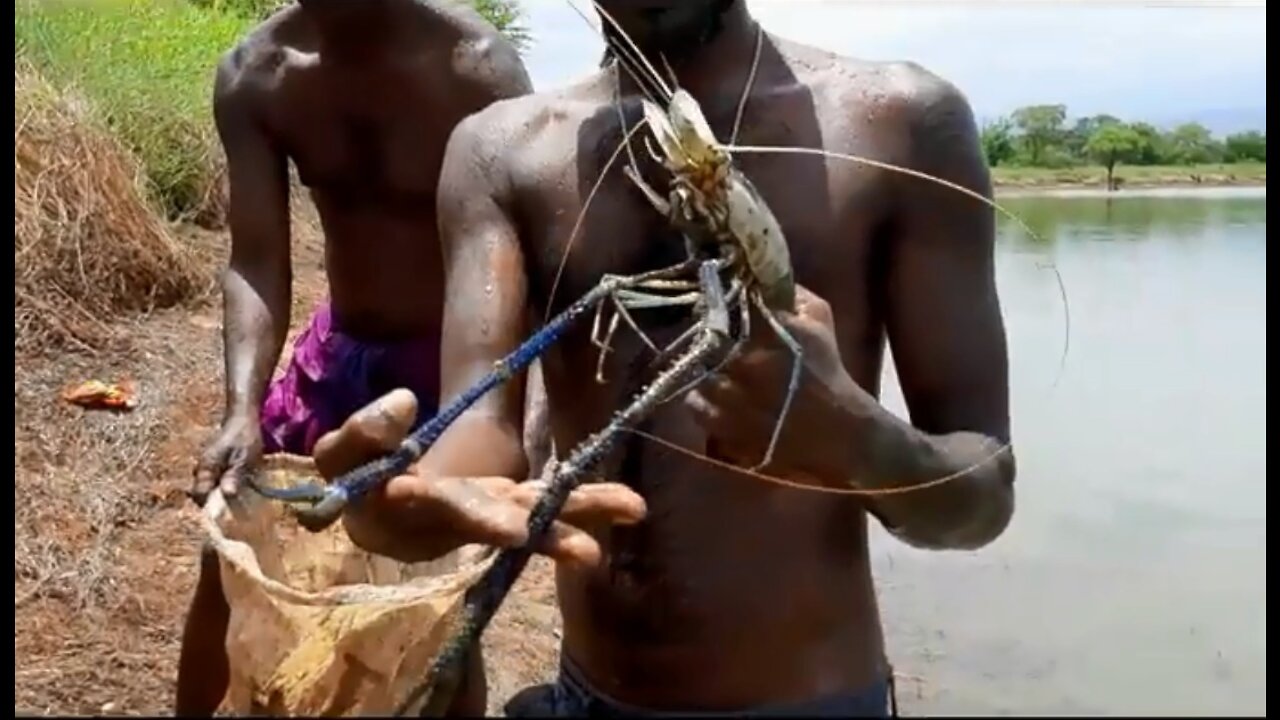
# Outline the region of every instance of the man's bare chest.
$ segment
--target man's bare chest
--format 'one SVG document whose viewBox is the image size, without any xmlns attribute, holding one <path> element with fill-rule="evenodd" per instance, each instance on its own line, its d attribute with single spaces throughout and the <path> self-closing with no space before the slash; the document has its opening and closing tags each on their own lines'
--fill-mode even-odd
<svg viewBox="0 0 1280 720">
<path fill-rule="evenodd" d="M 606 274 L 635 274 L 676 263 L 687 255 L 684 238 L 620 170 L 630 160 L 622 158 L 612 166 L 604 180 L 590 170 L 566 171 L 561 181 L 540 183 L 527 194 L 525 238 L 529 274 L 535 297 L 559 275 L 556 298 L 545 297 L 556 310 L 593 286 Z M 879 214 L 874 207 L 871 189 L 842 177 L 831 177 L 821 159 L 751 157 L 738 163 L 779 221 L 785 235 L 798 282 L 823 296 L 850 293 L 866 276 L 874 254 Z M 646 182 L 661 196 L 669 191 L 666 172 L 644 167 Z M 739 239 L 724 235 L 723 242 L 736 243 Z"/>
<path fill-rule="evenodd" d="M 831 303 L 835 318 L 838 339 L 848 367 L 861 381 L 874 384 L 882 356 L 884 268 L 885 186 L 873 173 L 853 171 L 813 156 L 741 156 L 734 162 L 757 188 L 776 217 L 785 235 L 797 283 Z M 687 257 L 685 238 L 650 204 L 620 169 L 631 160 L 622 154 L 602 181 L 594 161 L 565 169 L 561 175 L 524 186 L 518 213 L 532 303 L 539 315 L 558 312 L 596 285 L 607 274 L 630 275 L 671 265 Z M 688 307 L 641 310 L 633 318 L 655 343 L 678 333 L 693 318 Z M 667 193 L 669 176 L 659 168 L 646 168 L 643 174 L 657 192 Z M 619 340 L 618 362 L 625 361 L 627 343 Z"/>
<path fill-rule="evenodd" d="M 430 108 L 422 90 L 399 83 L 402 97 L 395 99 L 396 84 L 370 79 L 377 87 L 351 93 L 339 93 L 329 84 L 311 83 L 287 90 L 276 104 L 271 120 L 282 147 L 296 168 L 303 184 L 314 189 L 348 196 L 433 199 L 435 193 L 445 145 L 453 125 L 446 102 Z"/>
</svg>

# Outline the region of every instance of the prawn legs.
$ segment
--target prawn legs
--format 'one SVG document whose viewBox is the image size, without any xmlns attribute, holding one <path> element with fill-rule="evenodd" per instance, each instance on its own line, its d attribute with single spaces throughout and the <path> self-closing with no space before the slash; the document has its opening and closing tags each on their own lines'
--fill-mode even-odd
<svg viewBox="0 0 1280 720">
<path fill-rule="evenodd" d="M 696 286 L 680 280 L 696 267 L 696 261 L 691 258 L 674 266 L 631 276 L 607 276 L 594 288 L 546 324 L 507 356 L 496 363 L 491 371 L 406 437 L 392 453 L 356 468 L 326 484 L 322 481 L 286 488 L 269 487 L 250 477 L 249 486 L 261 495 L 290 505 L 300 525 L 312 532 L 322 531 L 334 523 L 348 506 L 410 469 L 460 416 L 482 397 L 526 369 L 562 337 L 575 321 L 595 307 L 611 299 L 622 316 L 630 318 L 625 309 L 691 304 L 697 300 L 694 296 L 669 297 L 657 293 Z"/>
</svg>

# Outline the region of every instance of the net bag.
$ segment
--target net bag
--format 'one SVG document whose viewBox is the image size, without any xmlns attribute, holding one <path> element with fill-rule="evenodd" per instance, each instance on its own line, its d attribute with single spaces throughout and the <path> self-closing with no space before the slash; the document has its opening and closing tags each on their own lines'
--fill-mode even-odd
<svg viewBox="0 0 1280 720">
<path fill-rule="evenodd" d="M 230 613 L 226 645 L 230 661 L 230 685 L 221 709 L 236 715 L 310 716 L 391 715 L 425 673 L 452 631 L 466 590 L 493 561 L 492 549 L 472 545 L 432 563 L 406 564 L 362 551 L 351 542 L 340 523 L 315 535 L 300 527 L 283 506 L 246 489 L 230 500 L 213 492 L 200 518 L 209 540 L 219 556 L 222 582 Z M 278 487 L 294 486 L 317 476 L 311 459 L 285 455 L 265 457 L 261 481 Z"/>
</svg>

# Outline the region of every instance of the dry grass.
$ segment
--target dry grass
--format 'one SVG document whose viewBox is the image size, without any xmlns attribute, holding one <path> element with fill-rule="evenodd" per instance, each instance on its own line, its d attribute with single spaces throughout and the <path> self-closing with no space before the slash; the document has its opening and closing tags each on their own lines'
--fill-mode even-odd
<svg viewBox="0 0 1280 720">
<path fill-rule="evenodd" d="M 144 198 L 138 165 L 120 143 L 98 126 L 84 101 L 51 85 L 23 63 L 15 63 L 15 352 L 28 353 L 58 347 L 100 348 L 112 338 L 108 322 L 124 313 L 170 306 L 202 296 L 211 287 L 208 255 L 177 243 Z"/>
<path fill-rule="evenodd" d="M 197 541 L 186 514 L 182 490 L 191 450 L 208 428 L 192 420 L 211 412 L 219 398 L 216 336 L 212 328 L 199 328 L 172 312 L 162 314 L 115 327 L 131 336 L 133 348 L 98 357 L 68 352 L 36 362 L 16 360 L 15 385 L 15 657 L 15 710 L 19 712 L 97 714 L 106 706 L 135 712 L 160 711 L 169 700 L 182 606 L 193 578 L 191 561 Z M 139 408 L 130 414 L 85 412 L 59 401 L 58 391 L 70 381 L 91 377 L 115 378 L 126 375 L 139 378 Z"/>
<path fill-rule="evenodd" d="M 181 625 L 194 583 L 199 533 L 193 509 L 183 495 L 196 454 L 214 430 L 221 402 L 221 347 L 216 306 L 197 309 L 180 308 L 111 323 L 132 341 L 121 350 L 101 354 L 63 353 L 36 362 L 18 357 L 15 379 L 15 712 L 56 715 L 115 713 L 168 715 L 171 711 Z M 527 683 L 547 680 L 553 672 L 559 622 L 549 564 L 539 559 L 524 576 L 485 639 L 492 711 Z M 57 392 L 68 383 L 90 377 L 113 379 L 127 376 L 138 380 L 139 407 L 128 415 L 83 411 L 60 402 Z M 299 262 L 295 324 L 324 289 L 318 241 L 307 237 L 294 246 Z"/>
<path fill-rule="evenodd" d="M 62 343 L 101 347 L 103 338 L 128 338 L 104 352 L 15 353 L 15 712 L 22 714 L 170 714 L 181 628 L 194 583 L 199 533 L 193 509 L 184 496 L 195 456 L 214 431 L 222 399 L 220 320 L 216 306 L 201 302 L 137 316 L 125 310 L 156 301 L 105 303 L 98 293 L 70 299 L 55 295 L 54 318 L 77 332 L 16 339 L 19 349 L 38 350 Z M 225 234 L 182 225 L 170 233 L 134 194 L 130 205 L 111 200 L 101 190 L 73 184 L 78 195 L 61 195 L 53 207 L 67 213 L 74 203 L 90 203 L 76 235 L 40 216 L 15 208 L 16 277 L 43 278 L 45 284 L 16 282 L 15 324 L 19 330 L 41 320 L 29 300 L 49 298 L 50 288 L 85 288 L 82 278 L 57 273 L 80 273 L 76 244 L 94 241 L 99 248 L 133 252 L 141 246 L 153 267 L 128 271 L 143 283 L 194 246 L 198 261 L 178 266 L 199 291 L 208 286 L 209 258 L 222 261 L 228 241 Z M 547 677 L 554 657 L 556 616 L 550 577 L 545 568 L 526 577 L 486 639 L 493 708 L 523 684 Z M 294 205 L 295 333 L 325 290 L 322 244 L 314 208 L 304 200 Z M 66 385 L 90 378 L 137 381 L 139 405 L 131 414 L 87 412 L 63 403 L 57 395 Z M 30 130 L 17 132 L 28 152 L 51 152 L 43 167 L 67 163 L 96 145 L 84 144 L 85 127 L 44 124 L 48 139 L 70 126 L 65 146 L 43 151 Z M 26 232 L 33 255 L 23 259 L 23 223 L 45 235 Z M 63 166 L 56 170 L 82 184 L 90 178 Z M 48 257 L 50 249 L 69 247 L 72 260 Z M 29 187 L 58 189 L 50 174 Z M 98 253 L 87 259 L 104 264 L 115 260 Z M 15 75 L 16 97 L 25 80 Z M 23 173 L 16 146 L 16 175 Z"/>
<path fill-rule="evenodd" d="M 239 15 L 202 10 L 186 0 L 22 0 L 15 4 L 15 53 L 59 87 L 73 87 L 92 103 L 93 116 L 137 158 L 147 199 L 167 217 L 217 226 L 226 202 L 223 156 L 216 142 L 211 107 L 213 69 L 221 55 L 252 26 L 253 20 Z"/>
</svg>

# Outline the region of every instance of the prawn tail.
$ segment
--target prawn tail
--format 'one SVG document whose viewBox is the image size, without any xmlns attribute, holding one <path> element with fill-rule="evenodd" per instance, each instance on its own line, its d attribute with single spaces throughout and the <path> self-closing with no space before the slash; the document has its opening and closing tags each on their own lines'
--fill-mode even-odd
<svg viewBox="0 0 1280 720">
<path fill-rule="evenodd" d="M 728 230 L 740 245 L 763 299 L 770 308 L 786 311 L 794 310 L 796 292 L 794 276 L 788 245 L 780 224 L 766 202 L 746 176 L 736 170 L 728 175 L 725 188 Z"/>
</svg>

